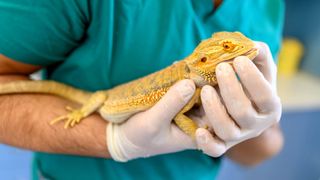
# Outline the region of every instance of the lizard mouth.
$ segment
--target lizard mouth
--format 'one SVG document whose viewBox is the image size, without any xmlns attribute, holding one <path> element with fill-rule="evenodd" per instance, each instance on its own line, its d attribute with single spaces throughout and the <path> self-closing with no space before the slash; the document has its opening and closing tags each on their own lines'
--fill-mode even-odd
<svg viewBox="0 0 320 180">
<path fill-rule="evenodd" d="M 247 57 L 251 60 L 255 58 L 258 54 L 258 50 L 257 48 L 253 48 L 248 51 L 238 56 L 245 56 Z M 235 57 L 224 61 L 222 62 L 231 63 L 232 63 Z"/>
<path fill-rule="evenodd" d="M 252 60 L 253 59 L 257 56 L 259 51 L 258 52 L 258 48 L 253 48 L 251 49 L 245 53 L 243 54 L 242 55 L 242 56 L 246 56 L 250 59 Z"/>
</svg>

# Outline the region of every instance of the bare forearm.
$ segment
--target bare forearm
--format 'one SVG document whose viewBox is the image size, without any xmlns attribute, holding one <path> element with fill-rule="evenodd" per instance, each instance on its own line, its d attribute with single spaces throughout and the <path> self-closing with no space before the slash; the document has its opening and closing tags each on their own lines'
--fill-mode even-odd
<svg viewBox="0 0 320 180">
<path fill-rule="evenodd" d="M 282 149 L 283 143 L 283 136 L 281 131 L 278 125 L 274 125 L 259 136 L 255 138 L 248 140 L 237 145 L 232 148 L 227 152 L 227 156 L 232 160 L 240 164 L 250 166 L 256 165 L 265 160 L 275 155 Z"/>
<path fill-rule="evenodd" d="M 101 157 L 109 157 L 106 144 L 106 122 L 101 119 L 97 114 L 89 116 L 78 125 L 76 127 L 65 130 L 62 123 L 53 126 L 49 124 L 52 119 L 60 115 L 66 114 L 68 112 L 63 108 L 68 105 L 77 106 L 68 101 L 58 97 L 47 95 L 23 94 L 25 95 L 4 95 L 0 96 L 0 108 L 1 112 L 0 119 L 0 142 L 10 145 L 36 151 L 67 154 Z M 0 83 L 16 79 L 27 79 L 23 76 L 0 76 Z"/>
</svg>

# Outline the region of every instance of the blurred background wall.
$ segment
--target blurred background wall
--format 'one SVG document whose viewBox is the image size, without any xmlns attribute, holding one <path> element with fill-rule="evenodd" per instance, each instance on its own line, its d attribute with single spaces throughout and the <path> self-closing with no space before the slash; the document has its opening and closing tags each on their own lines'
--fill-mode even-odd
<svg viewBox="0 0 320 180">
<path fill-rule="evenodd" d="M 319 58 L 320 50 L 320 1 L 314 0 L 303 1 L 299 0 L 286 0 L 286 19 L 284 35 L 289 38 L 295 38 L 302 44 L 304 53 L 301 63 L 298 63 L 298 67 L 297 72 L 287 74 L 279 72 L 278 88 L 283 104 L 284 110 L 281 123 L 286 141 L 283 151 L 277 156 L 254 168 L 247 168 L 238 166 L 227 159 L 224 160 L 221 171 L 219 175 L 219 180 L 228 180 L 232 179 L 239 180 L 265 180 L 269 179 L 278 180 L 320 180 L 320 82 L 320 62 Z M 30 179 L 30 168 L 32 154 L 28 151 L 21 150 L 10 147 L 4 145 L 0 145 L 0 180 L 25 180 Z"/>
<path fill-rule="evenodd" d="M 320 56 L 319 58 L 320 47 L 320 2 L 316 0 L 300 1 L 302 0 L 286 0 L 286 11 L 285 36 L 295 37 L 302 41 L 305 47 L 305 55 L 303 60 L 301 64 L 301 69 L 311 73 L 315 75 L 320 76 Z"/>
</svg>

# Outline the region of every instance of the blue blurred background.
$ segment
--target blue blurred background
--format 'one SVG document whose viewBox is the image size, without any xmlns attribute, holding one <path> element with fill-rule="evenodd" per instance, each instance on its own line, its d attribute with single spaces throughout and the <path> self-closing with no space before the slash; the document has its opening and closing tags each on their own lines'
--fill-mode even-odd
<svg viewBox="0 0 320 180">
<path fill-rule="evenodd" d="M 282 77 L 280 74 L 278 80 L 279 94 L 283 102 L 284 110 L 281 122 L 285 138 L 285 145 L 283 151 L 277 156 L 254 168 L 247 168 L 238 166 L 227 159 L 223 161 L 221 171 L 218 180 L 227 180 L 231 179 L 242 180 L 265 180 L 269 179 L 278 180 L 320 180 L 320 102 L 320 62 L 319 58 L 320 46 L 320 24 L 318 18 L 320 18 L 320 1 L 314 0 L 305 1 L 297 0 L 286 0 L 286 12 L 285 37 L 293 37 L 299 40 L 304 46 L 304 54 L 303 59 L 299 65 L 299 70 L 295 75 L 288 77 Z M 30 179 L 30 170 L 32 153 L 30 152 L 10 147 L 4 145 L 0 145 L 0 180 L 25 180 Z"/>
</svg>

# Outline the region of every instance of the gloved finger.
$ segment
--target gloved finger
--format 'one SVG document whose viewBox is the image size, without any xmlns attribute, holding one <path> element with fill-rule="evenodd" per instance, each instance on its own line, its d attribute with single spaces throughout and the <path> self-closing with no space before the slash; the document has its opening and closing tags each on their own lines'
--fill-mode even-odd
<svg viewBox="0 0 320 180">
<path fill-rule="evenodd" d="M 200 149 L 206 154 L 213 157 L 218 157 L 225 153 L 227 149 L 224 143 L 218 139 L 213 137 L 211 133 L 205 129 L 201 128 L 198 128 L 196 132 L 196 140 L 198 148 Z"/>
<path fill-rule="evenodd" d="M 221 139 L 225 141 L 231 141 L 235 140 L 239 138 L 241 134 L 241 131 L 237 125 L 231 118 L 226 111 L 225 107 L 223 105 L 220 100 L 220 98 L 217 93 L 215 89 L 211 86 L 204 86 L 202 89 L 201 98 L 203 107 L 207 118 L 211 124 L 212 127 L 216 135 Z"/>
<path fill-rule="evenodd" d="M 257 113 L 253 107 L 250 100 L 246 95 L 240 83 L 237 78 L 235 73 L 230 65 L 226 63 L 222 63 L 217 66 L 216 71 L 217 78 L 220 91 L 222 97 L 228 112 L 233 118 L 240 127 L 241 128 L 247 128 L 252 126 L 255 122 L 254 118 Z"/>
<path fill-rule="evenodd" d="M 273 110 L 275 106 L 278 107 L 277 104 L 281 102 L 280 101 L 273 88 L 269 82 L 265 79 L 263 75 L 251 60 L 244 56 L 240 56 L 235 59 L 233 63 L 236 71 L 239 76 L 244 88 L 246 89 L 255 104 L 258 108 L 260 112 L 264 112 Z"/>
<path fill-rule="evenodd" d="M 273 60 L 273 59 L 269 46 L 265 43 L 256 41 L 255 43 L 259 50 L 259 54 L 258 55 L 253 61 L 261 72 L 267 80 L 272 86 L 272 87 L 276 87 L 276 74 L 277 68 Z"/>
<path fill-rule="evenodd" d="M 168 91 L 154 106 L 149 109 L 146 113 L 148 113 L 150 118 L 151 118 L 149 122 L 153 124 L 153 126 L 158 127 L 165 125 L 169 125 L 175 116 L 187 103 L 191 98 L 193 95 L 195 91 L 195 85 L 193 81 L 191 80 L 186 79 L 178 82 L 169 89 Z"/>
<path fill-rule="evenodd" d="M 180 149 L 178 150 L 192 149 L 196 149 L 197 146 L 195 141 L 188 135 L 184 132 L 177 126 L 175 124 L 171 123 L 171 127 L 170 132 L 171 132 L 171 134 L 169 142 L 173 144 L 168 144 L 168 146 L 172 145 L 173 146 L 177 146 L 179 144 Z"/>
</svg>

